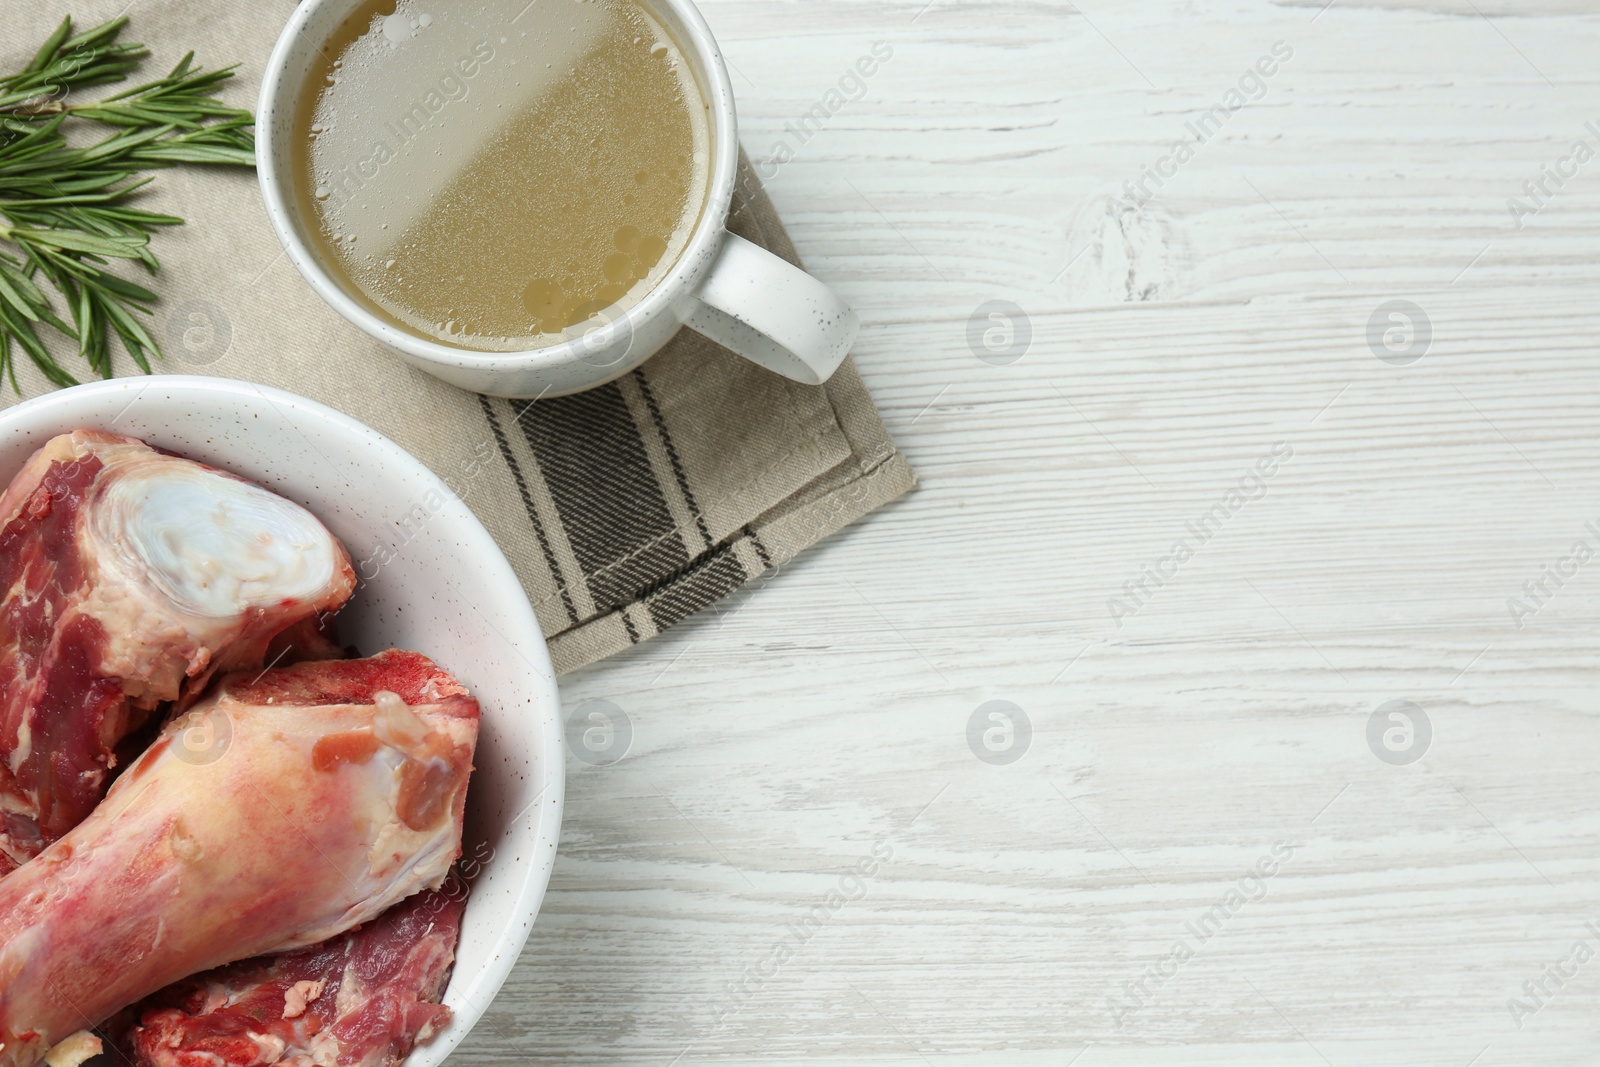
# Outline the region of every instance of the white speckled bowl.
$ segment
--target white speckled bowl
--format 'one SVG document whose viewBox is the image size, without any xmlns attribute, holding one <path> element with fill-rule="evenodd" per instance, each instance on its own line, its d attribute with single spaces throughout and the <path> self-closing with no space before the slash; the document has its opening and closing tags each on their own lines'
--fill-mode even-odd
<svg viewBox="0 0 1600 1067">
<path fill-rule="evenodd" d="M 235 380 L 164 375 L 93 383 L 45 395 L 0 412 L 0 484 L 8 483 L 35 449 L 55 434 L 86 427 L 124 434 L 251 479 L 309 508 L 347 545 L 364 581 L 340 619 L 341 639 L 368 654 L 393 645 L 423 652 L 459 678 L 482 703 L 482 729 L 468 802 L 464 855 L 482 868 L 472 880 L 455 970 L 445 1000 L 456 1014 L 450 1027 L 408 1059 L 406 1067 L 436 1067 L 480 1018 L 518 958 L 543 897 L 555 858 L 564 795 L 564 767 L 558 694 L 544 639 L 516 575 L 481 523 L 428 468 L 379 433 L 327 407 L 282 391 Z M 402 526 L 416 504 L 427 521 Z"/>
</svg>

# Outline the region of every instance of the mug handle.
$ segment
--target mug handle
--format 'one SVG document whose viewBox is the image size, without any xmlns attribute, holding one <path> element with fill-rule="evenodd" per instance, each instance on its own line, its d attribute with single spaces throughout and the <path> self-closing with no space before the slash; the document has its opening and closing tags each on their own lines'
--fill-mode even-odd
<svg viewBox="0 0 1600 1067">
<path fill-rule="evenodd" d="M 706 278 L 691 296 L 683 321 L 688 327 L 744 357 L 787 378 L 813 386 L 827 380 L 844 360 L 860 328 L 856 314 L 826 284 L 767 250 L 730 232 L 725 234 L 723 245 Z"/>
</svg>

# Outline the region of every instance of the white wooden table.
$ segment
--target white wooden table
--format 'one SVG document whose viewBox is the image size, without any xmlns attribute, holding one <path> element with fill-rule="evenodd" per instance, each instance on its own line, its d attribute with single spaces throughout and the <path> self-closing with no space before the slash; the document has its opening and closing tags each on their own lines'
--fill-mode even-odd
<svg viewBox="0 0 1600 1067">
<path fill-rule="evenodd" d="M 456 1059 L 465 1064 L 792 1062 L 854 1064 L 1591 1064 L 1599 1044 L 1600 918 L 1600 564 L 1563 563 L 1580 537 L 1600 554 L 1600 161 L 1562 163 L 1578 139 L 1600 152 L 1600 17 L 1578 0 L 1348 0 L 1272 3 L 707 0 L 705 10 L 734 67 L 746 148 L 758 161 L 881 40 L 893 56 L 769 176 L 803 254 L 862 311 L 859 365 L 923 483 L 914 495 L 813 550 L 750 596 L 566 681 L 564 701 L 611 700 L 632 718 L 632 752 L 609 768 L 571 761 L 565 832 L 551 891 L 514 979 Z M 975 710 L 998 699 L 1022 708 L 1033 731 L 1025 755 L 1007 764 L 980 761 L 966 739 Z M 1202 145 L 1189 129 L 1242 81 L 1254 102 L 1213 116 Z M 974 348 L 968 318 L 989 301 L 1012 301 L 1027 319 L 980 321 Z M 1549 166 L 1572 174 L 1538 199 L 1523 192 Z M 1272 474 L 1227 497 L 1277 447 Z"/>
</svg>

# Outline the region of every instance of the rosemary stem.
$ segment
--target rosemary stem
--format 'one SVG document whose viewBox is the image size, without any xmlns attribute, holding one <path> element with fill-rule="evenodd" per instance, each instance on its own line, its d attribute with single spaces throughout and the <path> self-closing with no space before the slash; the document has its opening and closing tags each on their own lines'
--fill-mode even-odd
<svg viewBox="0 0 1600 1067">
<path fill-rule="evenodd" d="M 158 344 L 137 317 L 149 315 L 158 295 L 108 269 L 118 261 L 136 261 L 152 275 L 160 266 L 147 245 L 157 228 L 182 223 L 182 219 L 137 208 L 128 202 L 151 180 L 146 171 L 193 163 L 253 166 L 253 115 L 227 106 L 210 95 L 234 73 L 232 67 L 208 71 L 194 65 L 191 52 L 163 77 L 91 102 L 73 103 L 68 98 L 78 90 L 125 81 L 147 54 L 143 45 L 117 41 L 127 21 L 124 17 L 75 35 L 70 17 L 59 24 L 23 70 L 0 74 L 0 374 L 17 387 L 13 355 L 20 348 L 55 385 L 74 384 L 77 380 L 57 362 L 39 333 L 44 328 L 69 338 L 92 371 L 111 377 L 113 338 L 140 369 L 150 372 L 150 357 L 163 358 Z M 94 143 L 69 142 L 67 130 L 79 127 L 111 130 Z"/>
</svg>

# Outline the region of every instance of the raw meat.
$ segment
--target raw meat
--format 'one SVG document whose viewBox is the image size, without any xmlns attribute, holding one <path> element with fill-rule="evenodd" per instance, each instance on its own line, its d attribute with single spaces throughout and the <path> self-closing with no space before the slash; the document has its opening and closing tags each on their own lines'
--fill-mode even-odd
<svg viewBox="0 0 1600 1067">
<path fill-rule="evenodd" d="M 452 869 L 443 888 L 418 894 L 356 929 L 311 948 L 243 961 L 183 980 L 131 1007 L 107 1028 L 123 1058 L 137 1067 L 307 1067 L 328 1063 L 345 1067 L 394 1067 L 418 1044 L 427 1043 L 452 1017 L 441 1002 L 450 975 L 468 888 L 458 869 Z M 281 664 L 344 657 L 330 617 L 299 623 L 275 640 L 268 659 Z"/>
<path fill-rule="evenodd" d="M 164 703 L 197 696 L 214 672 L 260 668 L 273 636 L 298 622 L 342 605 L 356 583 L 346 550 L 308 511 L 253 484 L 197 463 L 168 455 L 130 438 L 82 429 L 50 440 L 31 458 L 0 499 L 0 876 L 24 862 L 86 818 L 103 796 L 122 741 Z"/>
<path fill-rule="evenodd" d="M 317 945 L 377 916 L 414 893 L 439 887 L 459 852 L 465 795 L 478 728 L 478 704 L 454 679 L 417 653 L 392 650 L 367 659 L 306 663 L 255 674 L 230 674 L 212 694 L 166 728 L 156 743 L 121 776 L 88 820 L 0 882 L 0 1067 L 29 1067 L 50 1052 L 53 1067 L 74 1067 L 100 1044 L 82 1031 L 182 978 L 242 959 Z"/>
<path fill-rule="evenodd" d="M 301 620 L 278 634 L 271 640 L 266 653 L 266 664 L 273 667 L 294 665 L 302 662 L 351 658 L 354 652 L 339 644 L 335 615 L 328 613 Z"/>
<path fill-rule="evenodd" d="M 442 890 L 421 893 L 356 930 L 309 949 L 231 965 L 181 982 L 135 1007 L 132 1029 L 116 1043 L 137 1067 L 305 1067 L 321 1064 L 343 1067 L 392 1067 L 449 1022 L 451 1012 L 439 1003 L 448 980 L 466 897 L 466 885 L 454 872 Z"/>
</svg>

